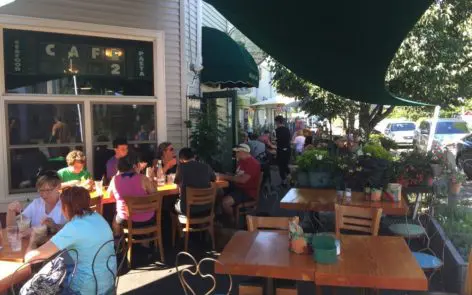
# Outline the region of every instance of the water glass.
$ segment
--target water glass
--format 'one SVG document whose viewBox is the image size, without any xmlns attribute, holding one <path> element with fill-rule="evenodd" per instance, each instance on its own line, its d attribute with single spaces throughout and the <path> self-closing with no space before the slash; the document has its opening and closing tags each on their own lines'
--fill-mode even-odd
<svg viewBox="0 0 472 295">
<path fill-rule="evenodd" d="M 352 193 L 350 188 L 346 188 L 345 191 L 345 201 L 350 202 L 352 198 Z"/>
<path fill-rule="evenodd" d="M 173 184 L 175 180 L 175 174 L 168 174 L 167 177 L 167 184 Z"/>
<path fill-rule="evenodd" d="M 18 226 L 8 226 L 7 229 L 8 242 L 9 242 L 11 250 L 14 252 L 18 252 L 21 251 L 21 239 Z"/>
<path fill-rule="evenodd" d="M 0 224 L 0 252 L 3 248 L 4 239 L 3 236 L 3 229 L 1 221 Z"/>
<path fill-rule="evenodd" d="M 94 182 L 95 186 L 95 189 L 98 196 L 101 196 L 103 193 L 103 182 L 101 181 L 96 181 Z"/>
<path fill-rule="evenodd" d="M 16 222 L 18 227 L 20 236 L 21 238 L 25 238 L 29 236 L 29 230 L 31 227 L 31 220 L 25 216 L 21 215 L 20 216 L 19 218 L 18 216 Z"/>
</svg>

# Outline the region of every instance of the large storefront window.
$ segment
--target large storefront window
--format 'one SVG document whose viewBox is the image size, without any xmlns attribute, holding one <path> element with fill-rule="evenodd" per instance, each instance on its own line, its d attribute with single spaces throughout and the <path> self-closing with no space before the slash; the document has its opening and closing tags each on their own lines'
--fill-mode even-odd
<svg viewBox="0 0 472 295">
<path fill-rule="evenodd" d="M 93 114 L 93 134 L 94 156 L 94 174 L 96 178 L 104 175 L 106 161 L 114 154 L 111 150 L 111 143 L 116 138 L 125 138 L 128 140 L 130 153 L 135 153 L 143 160 L 151 163 L 155 155 L 157 136 L 155 126 L 155 104 L 93 104 L 92 110 Z"/>
<path fill-rule="evenodd" d="M 9 188 L 10 193 L 34 190 L 37 175 L 42 171 L 57 170 L 66 166 L 65 159 L 68 152 L 74 149 L 84 150 L 83 104 L 21 103 L 7 103 L 8 132 Z"/>
<path fill-rule="evenodd" d="M 32 94 L 84 95 L 143 96 L 154 96 L 153 79 L 153 43 L 149 42 L 51 33 L 4 29 L 4 45 L 6 88 L 7 93 Z"/>
</svg>

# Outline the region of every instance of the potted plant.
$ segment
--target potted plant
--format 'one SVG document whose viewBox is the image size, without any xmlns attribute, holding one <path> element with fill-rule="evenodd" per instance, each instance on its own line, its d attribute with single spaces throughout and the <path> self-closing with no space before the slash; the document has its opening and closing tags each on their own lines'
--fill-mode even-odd
<svg viewBox="0 0 472 295">
<path fill-rule="evenodd" d="M 309 173 L 308 175 L 311 165 L 311 163 L 309 157 L 305 154 L 301 154 L 303 155 L 298 156 L 296 160 L 296 163 L 298 167 L 297 172 L 297 181 L 299 186 L 302 187 L 307 187 L 310 185 L 309 180 Z"/>
<path fill-rule="evenodd" d="M 450 170 L 448 170 L 449 188 L 449 193 L 452 194 L 456 195 L 460 193 L 462 186 L 462 185 L 466 180 L 467 178 L 465 174 L 454 169 Z"/>
<path fill-rule="evenodd" d="M 340 174 L 342 175 L 342 180 L 344 184 L 344 188 L 347 189 L 347 188 L 351 188 L 351 184 L 355 181 L 355 177 L 356 173 L 362 172 L 363 168 L 360 165 L 357 158 L 354 154 L 350 154 L 352 155 L 347 155 L 341 156 L 337 158 L 336 165 Z"/>
<path fill-rule="evenodd" d="M 382 191 L 382 189 L 377 187 L 375 187 L 371 189 L 371 193 L 370 198 L 372 202 L 377 202 L 381 201 Z"/>
<path fill-rule="evenodd" d="M 433 176 L 434 177 L 439 177 L 442 173 L 443 172 L 446 161 L 445 154 L 444 152 L 438 144 L 434 144 L 432 149 L 428 154 L 429 161 Z"/>
</svg>

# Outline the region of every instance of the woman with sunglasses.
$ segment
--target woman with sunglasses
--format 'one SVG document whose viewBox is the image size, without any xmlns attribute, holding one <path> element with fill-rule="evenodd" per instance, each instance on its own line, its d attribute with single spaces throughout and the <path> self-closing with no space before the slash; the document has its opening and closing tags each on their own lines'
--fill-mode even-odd
<svg viewBox="0 0 472 295">
<path fill-rule="evenodd" d="M 60 193 L 61 181 L 55 171 L 48 171 L 39 177 L 36 183 L 36 187 L 41 197 L 34 199 L 24 210 L 20 202 L 16 201 L 8 205 L 7 220 L 7 226 L 16 225 L 17 215 L 20 214 L 31 220 L 31 227 L 37 227 L 43 224 L 47 225 L 51 229 L 59 229 L 62 224 L 66 223 L 66 220 L 62 213 L 61 208 Z"/>
<path fill-rule="evenodd" d="M 162 161 L 163 169 L 164 174 L 175 174 L 177 169 L 177 163 L 176 156 L 174 148 L 170 142 L 163 142 L 158 146 L 157 159 L 153 162 L 154 166 L 158 165 L 156 160 L 160 160 Z"/>
<path fill-rule="evenodd" d="M 90 173 L 86 170 L 85 165 L 86 158 L 83 152 L 78 150 L 75 150 L 68 153 L 66 160 L 68 166 L 58 171 L 58 174 L 62 182 L 61 187 L 62 188 L 70 187 L 80 185 L 84 186 L 91 185 L 91 177 Z"/>
</svg>

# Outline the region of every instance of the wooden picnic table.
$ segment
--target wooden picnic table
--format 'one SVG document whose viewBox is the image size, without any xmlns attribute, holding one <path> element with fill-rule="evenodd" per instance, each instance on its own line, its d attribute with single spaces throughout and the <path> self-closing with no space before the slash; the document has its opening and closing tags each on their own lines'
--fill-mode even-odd
<svg viewBox="0 0 472 295">
<path fill-rule="evenodd" d="M 224 249 L 218 260 L 225 266 L 215 265 L 215 272 L 221 274 L 263 277 L 270 279 L 285 279 L 307 281 L 311 281 L 318 285 L 387 289 L 423 291 L 428 290 L 428 281 L 402 238 L 386 236 L 379 237 L 348 235 L 341 235 L 341 254 L 337 263 L 332 265 L 323 265 L 315 263 L 311 255 L 298 255 L 288 251 L 288 232 L 267 231 L 245 232 L 241 231 L 236 233 Z M 267 285 L 272 286 L 273 282 Z"/>
<path fill-rule="evenodd" d="M 389 215 L 406 215 L 409 209 L 405 199 L 403 196 L 400 202 L 379 201 L 379 202 L 366 201 L 364 193 L 360 192 L 352 192 L 352 198 L 349 202 L 344 200 L 339 202 L 336 194 L 336 190 L 332 189 L 297 188 L 291 188 L 286 194 L 280 202 L 280 207 L 286 209 L 300 211 L 311 211 L 315 212 L 326 211 L 334 211 L 335 204 L 340 204 L 360 207 L 381 208 L 383 209 L 383 213 Z"/>
<path fill-rule="evenodd" d="M 169 196 L 178 195 L 179 193 L 179 189 L 177 185 L 172 183 L 170 184 L 166 184 L 162 186 L 158 186 L 157 189 L 159 193 L 162 193 L 162 196 Z M 102 203 L 105 204 L 111 204 L 116 202 L 114 198 L 111 197 L 107 190 L 103 190 L 103 196 Z M 224 180 L 217 180 L 216 184 L 218 188 L 226 188 L 229 186 L 229 182 Z M 92 199 L 93 198 L 98 196 L 95 190 L 90 193 Z"/>
<path fill-rule="evenodd" d="M 2 232 L 3 236 L 3 248 L 0 252 L 0 294 L 8 290 L 12 284 L 18 283 L 28 278 L 31 273 L 31 269 L 28 265 L 15 274 L 15 271 L 23 265 L 25 253 L 29 243 L 29 238 L 22 239 L 22 247 L 21 251 L 16 252 L 12 251 L 8 241 L 7 234 L 7 230 L 3 228 Z"/>
</svg>

